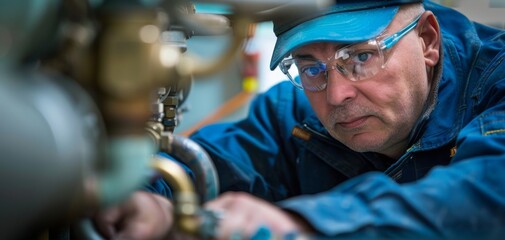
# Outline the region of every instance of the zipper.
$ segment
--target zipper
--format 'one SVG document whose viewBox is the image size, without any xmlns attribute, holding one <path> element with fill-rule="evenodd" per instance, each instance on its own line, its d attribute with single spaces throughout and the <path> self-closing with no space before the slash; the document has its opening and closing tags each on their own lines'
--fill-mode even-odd
<svg viewBox="0 0 505 240">
<path fill-rule="evenodd" d="M 384 171 L 384 174 L 390 177 L 395 180 L 398 180 L 402 175 L 401 170 L 407 161 L 407 159 L 413 159 L 413 155 L 412 152 L 417 148 L 419 144 L 417 143 L 413 145 L 412 145 L 400 159 L 394 164 Z M 305 129 L 316 136 L 318 138 L 328 143 L 333 145 L 337 145 L 337 142 L 333 141 L 333 139 L 315 130 L 309 126 L 307 126 L 309 125 L 305 123 L 301 126 Z"/>
<path fill-rule="evenodd" d="M 398 180 L 402 175 L 402 168 L 405 164 L 407 162 L 406 159 L 411 159 L 414 157 L 410 154 L 406 155 L 399 160 L 398 160 L 397 164 L 385 170 L 384 174 L 390 177 L 395 180 Z"/>
<path fill-rule="evenodd" d="M 407 161 L 407 159 L 412 160 L 413 156 L 412 152 L 417 148 L 419 144 L 417 143 L 413 145 L 412 145 L 400 159 L 394 164 L 384 172 L 386 175 L 396 180 L 401 177 L 401 170 Z"/>
<path fill-rule="evenodd" d="M 321 133 L 315 130 L 308 126 L 308 124 L 304 123 L 303 126 L 304 128 L 313 134 L 317 135 L 320 139 L 321 138 L 327 142 L 332 143 L 334 144 L 334 140 L 333 142 L 332 139 L 325 135 L 324 135 Z"/>
</svg>

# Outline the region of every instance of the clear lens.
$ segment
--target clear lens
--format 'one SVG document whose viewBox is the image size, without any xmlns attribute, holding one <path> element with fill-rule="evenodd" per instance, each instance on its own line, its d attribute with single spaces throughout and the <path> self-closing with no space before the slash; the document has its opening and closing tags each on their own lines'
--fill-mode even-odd
<svg viewBox="0 0 505 240">
<path fill-rule="evenodd" d="M 327 66 L 325 63 L 311 59 L 296 59 L 295 62 L 297 72 L 299 76 L 296 81 L 300 83 L 303 88 L 311 91 L 319 91 L 323 90 L 326 86 L 326 82 Z"/>
<path fill-rule="evenodd" d="M 310 59 L 296 59 L 291 57 L 283 60 L 280 64 L 280 68 L 288 77 L 294 85 L 301 89 L 306 89 L 310 91 L 319 91 L 323 90 L 326 86 L 326 64 L 322 63 L 322 62 Z"/>
<path fill-rule="evenodd" d="M 290 80 L 295 86 L 301 89 L 303 89 L 303 88 L 299 75 L 297 67 L 295 63 L 296 59 L 290 57 L 285 59 L 279 64 L 279 66 L 281 70 Z"/>
<path fill-rule="evenodd" d="M 280 64 L 280 68 L 297 87 L 311 91 L 319 91 L 324 90 L 327 84 L 327 75 L 329 70 L 335 69 L 344 77 L 352 81 L 364 80 L 372 77 L 376 75 L 384 65 L 384 59 L 383 54 L 375 40 L 371 40 L 363 43 L 346 46 L 337 50 L 333 58 L 327 62 L 319 61 L 312 59 L 302 59 L 289 57 L 283 60 Z"/>
<path fill-rule="evenodd" d="M 377 41 L 371 39 L 370 41 L 345 47 L 336 51 L 332 66 L 340 72 L 344 76 L 350 80 L 356 81 L 368 79 L 376 75 L 384 65 L 384 58 L 383 53 L 378 46 Z"/>
</svg>

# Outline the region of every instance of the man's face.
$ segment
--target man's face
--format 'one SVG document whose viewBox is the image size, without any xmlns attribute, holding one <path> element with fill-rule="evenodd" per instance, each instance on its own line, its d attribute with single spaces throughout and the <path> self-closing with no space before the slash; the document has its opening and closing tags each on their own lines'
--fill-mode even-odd
<svg viewBox="0 0 505 240">
<path fill-rule="evenodd" d="M 308 98 L 319 119 L 332 136 L 355 151 L 362 152 L 372 151 L 384 154 L 391 157 L 399 157 L 407 148 L 409 134 L 420 115 L 427 99 L 430 87 L 423 52 L 423 45 L 416 31 L 412 31 L 408 34 L 389 51 L 387 66 L 370 79 L 354 82 L 347 79 L 335 70 L 329 70 L 327 86 L 325 90 L 318 92 L 305 91 Z M 319 60 L 325 60 L 335 54 L 335 50 L 342 46 L 331 43 L 314 43 L 302 47 L 293 52 L 293 55 L 307 55 Z M 388 34 L 402 28 L 401 24 L 392 23 Z"/>
</svg>

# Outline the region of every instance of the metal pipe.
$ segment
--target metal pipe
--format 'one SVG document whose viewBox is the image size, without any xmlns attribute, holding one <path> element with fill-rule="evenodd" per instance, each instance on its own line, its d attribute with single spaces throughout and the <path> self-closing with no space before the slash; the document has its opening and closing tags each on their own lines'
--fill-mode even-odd
<svg viewBox="0 0 505 240">
<path fill-rule="evenodd" d="M 172 134 L 164 131 L 161 135 L 160 150 L 167 153 L 186 165 L 192 170 L 195 176 L 195 185 L 198 193 L 200 193 L 200 200 L 203 202 L 216 198 L 219 192 L 219 183 L 216 170 L 214 165 L 210 158 L 203 148 L 188 138 Z"/>
<path fill-rule="evenodd" d="M 151 164 L 153 169 L 159 171 L 163 177 L 170 185 L 176 193 L 184 193 L 189 192 L 194 193 L 195 191 L 192 180 L 190 178 L 184 168 L 175 162 L 168 159 L 162 158 L 156 155 L 152 164 Z"/>
<path fill-rule="evenodd" d="M 198 216 L 200 211 L 198 196 L 194 190 L 192 181 L 182 167 L 175 162 L 168 159 L 164 159 L 160 157 L 155 157 L 152 167 L 160 173 L 161 173 L 163 177 L 174 190 L 174 213 L 176 226 L 183 232 L 195 235 L 198 234 L 200 225 L 198 220 Z"/>
<path fill-rule="evenodd" d="M 252 20 L 247 17 L 241 17 L 241 16 L 235 20 L 235 24 L 233 26 L 233 37 L 230 45 L 222 55 L 217 59 L 213 61 L 203 61 L 197 58 L 196 56 L 186 55 L 181 56 L 179 63 L 176 66 L 178 73 L 183 76 L 191 75 L 196 77 L 201 76 L 211 75 L 221 70 L 229 64 L 235 58 L 237 53 L 239 53 L 244 41 L 247 36 L 248 28 L 249 24 L 253 23 Z"/>
</svg>

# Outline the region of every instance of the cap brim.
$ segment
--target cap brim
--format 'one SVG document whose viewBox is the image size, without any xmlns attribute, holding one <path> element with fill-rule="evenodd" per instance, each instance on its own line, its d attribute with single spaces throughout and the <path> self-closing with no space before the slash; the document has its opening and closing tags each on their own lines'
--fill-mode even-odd
<svg viewBox="0 0 505 240">
<path fill-rule="evenodd" d="M 374 38 L 384 31 L 393 19 L 400 6 L 392 6 L 386 7 L 362 10 L 358 11 L 342 12 L 325 15 L 305 22 L 292 28 L 278 36 L 271 59 L 270 68 L 272 71 L 286 55 L 295 49 L 304 45 L 317 42 L 329 42 L 350 43 L 368 40 Z"/>
</svg>

